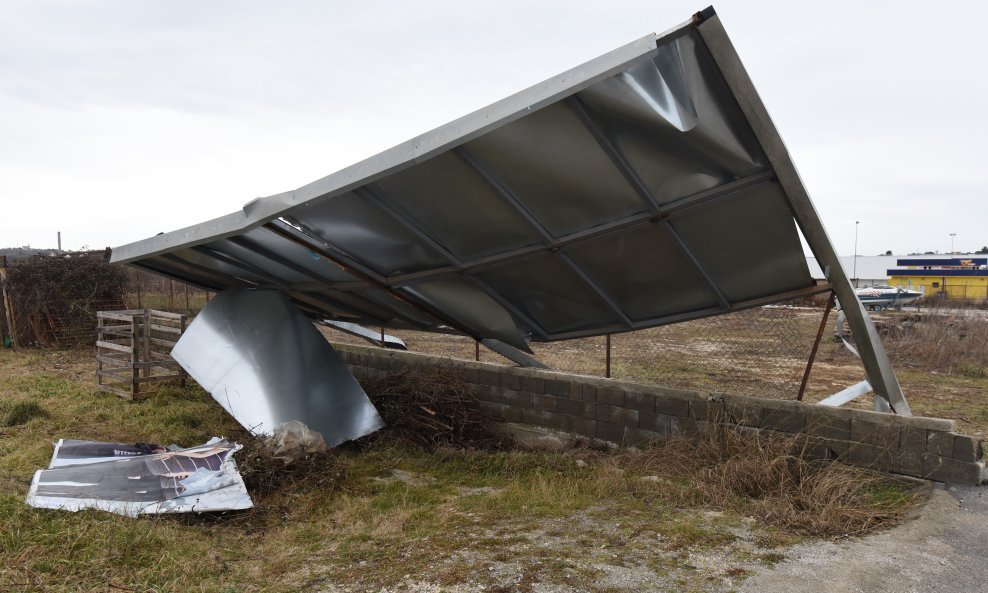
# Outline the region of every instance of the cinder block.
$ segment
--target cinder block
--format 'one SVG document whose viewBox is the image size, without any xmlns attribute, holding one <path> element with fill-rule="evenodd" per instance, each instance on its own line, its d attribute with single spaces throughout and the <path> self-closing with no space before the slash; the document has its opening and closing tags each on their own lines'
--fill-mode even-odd
<svg viewBox="0 0 988 593">
<path fill-rule="evenodd" d="M 725 398 L 723 419 L 726 422 L 743 426 L 756 427 L 761 426 L 761 420 L 762 408 L 758 403 L 754 402 L 747 398 L 732 398 Z"/>
<path fill-rule="evenodd" d="M 500 387 L 503 389 L 518 390 L 522 389 L 523 377 L 507 372 L 502 372 L 500 375 Z"/>
<path fill-rule="evenodd" d="M 570 425 L 568 416 L 563 415 L 541 410 L 532 410 L 522 410 L 522 422 L 525 423 L 563 431 L 569 431 Z"/>
<path fill-rule="evenodd" d="M 470 391 L 476 399 L 484 401 L 498 401 L 501 397 L 501 390 L 489 385 L 481 384 L 478 384 L 471 386 Z"/>
<path fill-rule="evenodd" d="M 766 429 L 788 433 L 802 433 L 806 427 L 806 417 L 803 411 L 774 410 L 776 409 L 763 408 L 761 416 L 760 426 Z"/>
<path fill-rule="evenodd" d="M 602 403 L 595 403 L 595 419 L 604 422 L 612 422 L 621 423 L 619 415 L 622 408 Z"/>
<path fill-rule="evenodd" d="M 533 394 L 533 408 L 537 410 L 552 412 L 557 412 L 557 398 L 551 395 L 545 394 Z"/>
<path fill-rule="evenodd" d="M 662 394 L 657 394 L 655 397 L 654 409 L 656 413 L 670 416 L 687 417 L 690 415 L 690 399 L 676 395 Z"/>
<path fill-rule="evenodd" d="M 600 403 L 623 407 L 625 404 L 625 390 L 619 387 L 608 386 L 606 387 L 598 387 L 597 392 L 597 402 Z"/>
<path fill-rule="evenodd" d="M 592 384 L 583 384 L 581 389 L 582 395 L 582 400 L 590 402 L 595 402 L 597 399 L 597 386 Z"/>
<path fill-rule="evenodd" d="M 915 476 L 922 476 L 927 444 L 927 430 L 920 428 L 905 426 L 900 429 L 900 444 L 895 456 L 896 471 L 905 474 Z"/>
<path fill-rule="evenodd" d="M 568 416 L 562 414 L 550 413 L 546 413 L 543 417 L 543 426 L 557 430 L 568 432 L 571 428 L 570 422 L 571 418 Z"/>
<path fill-rule="evenodd" d="M 847 409 L 824 406 L 807 406 L 810 408 L 807 413 L 804 429 L 808 434 L 829 439 L 842 440 L 851 440 L 851 410 Z"/>
<path fill-rule="evenodd" d="M 642 391 L 625 391 L 625 407 L 631 409 L 641 412 L 655 412 L 656 395 Z"/>
<path fill-rule="evenodd" d="M 523 390 L 533 393 L 545 393 L 545 382 L 543 378 L 530 376 L 523 379 Z"/>
<path fill-rule="evenodd" d="M 909 426 L 915 428 L 921 428 L 926 430 L 930 430 L 946 432 L 954 432 L 956 424 L 954 420 L 916 416 L 896 416 L 896 421 L 900 423 L 904 426 Z M 875 412 L 859 411 L 866 413 L 873 413 Z"/>
<path fill-rule="evenodd" d="M 851 443 L 845 440 L 821 438 L 820 443 L 827 447 L 830 453 L 830 458 L 835 459 L 845 459 L 847 458 Z"/>
<path fill-rule="evenodd" d="M 639 428 L 638 433 L 641 438 L 643 443 L 650 443 L 659 441 L 665 438 L 666 434 L 662 434 Z"/>
<path fill-rule="evenodd" d="M 496 371 L 484 369 L 479 371 L 478 380 L 480 384 L 491 386 L 500 386 L 500 374 Z"/>
<path fill-rule="evenodd" d="M 638 410 L 627 408 L 623 408 L 621 412 L 621 419 L 623 424 L 627 427 L 639 428 L 639 414 Z"/>
<path fill-rule="evenodd" d="M 597 420 L 596 425 L 596 430 L 595 437 L 607 441 L 619 444 L 623 441 L 625 427 L 620 424 Z"/>
<path fill-rule="evenodd" d="M 877 469 L 887 470 L 891 470 L 895 469 L 895 459 L 893 453 L 894 450 L 889 448 L 865 443 L 852 442 L 845 456 L 840 457 L 846 462 L 855 465 Z"/>
<path fill-rule="evenodd" d="M 873 418 L 864 418 L 856 415 L 852 417 L 850 442 L 872 445 L 892 451 L 897 449 L 899 444 L 899 426 L 894 421 L 892 415 L 886 415 Z"/>
<path fill-rule="evenodd" d="M 505 420 L 507 414 L 505 413 L 511 408 L 505 405 L 491 402 L 479 402 L 479 407 L 483 414 L 490 419 L 495 420 Z"/>
<path fill-rule="evenodd" d="M 596 421 L 592 418 L 570 417 L 570 431 L 576 434 L 592 438 L 596 438 Z"/>
<path fill-rule="evenodd" d="M 724 420 L 725 408 L 724 397 L 715 395 L 709 395 L 705 398 L 690 401 L 690 417 L 697 421 L 718 422 Z"/>
<path fill-rule="evenodd" d="M 499 399 L 500 402 L 505 404 L 521 408 L 532 408 L 534 405 L 534 397 L 532 393 L 525 391 L 503 390 L 504 389 L 498 391 Z"/>
<path fill-rule="evenodd" d="M 625 446 L 635 446 L 644 442 L 646 440 L 642 437 L 640 429 L 633 427 L 625 426 L 623 436 L 620 442 Z"/>
<path fill-rule="evenodd" d="M 569 381 L 552 379 L 547 379 L 545 382 L 545 393 L 557 396 L 569 397 L 571 393 L 571 385 Z"/>
<path fill-rule="evenodd" d="M 576 416 L 580 417 L 584 416 L 584 408 L 586 403 L 580 400 L 565 398 L 557 398 L 556 405 L 556 412 L 572 416 Z"/>
<path fill-rule="evenodd" d="M 952 457 L 954 445 L 954 433 L 937 431 L 927 431 L 927 438 L 926 453 L 929 455 L 944 457 Z"/>
<path fill-rule="evenodd" d="M 951 457 L 956 460 L 966 462 L 973 462 L 980 461 L 983 456 L 983 452 L 982 439 L 966 435 L 958 434 L 954 434 L 952 453 Z"/>
<path fill-rule="evenodd" d="M 465 382 L 474 384 L 479 383 L 479 369 L 474 366 L 468 367 L 460 367 L 459 371 L 461 374 L 461 376 Z"/>
<path fill-rule="evenodd" d="M 931 455 L 927 455 L 924 460 L 923 477 L 942 482 L 962 484 L 978 484 L 984 467 L 984 463 L 978 462 L 972 463 L 960 461 L 955 459 Z"/>
<path fill-rule="evenodd" d="M 679 417 L 668 417 L 670 420 L 670 425 L 669 434 L 673 434 L 696 435 L 700 433 L 700 427 L 698 422 L 695 418 Z M 657 427 L 659 421 L 657 419 Z"/>
<path fill-rule="evenodd" d="M 647 413 L 639 413 L 639 428 L 657 433 L 658 434 L 666 435 L 672 433 L 672 422 L 674 417 L 663 414 Z M 689 419 L 676 417 L 676 419 L 687 420 Z"/>
<path fill-rule="evenodd" d="M 519 423 L 523 421 L 523 408 L 521 408 L 510 406 L 506 406 L 500 411 L 505 421 L 512 422 L 517 422 Z"/>
</svg>

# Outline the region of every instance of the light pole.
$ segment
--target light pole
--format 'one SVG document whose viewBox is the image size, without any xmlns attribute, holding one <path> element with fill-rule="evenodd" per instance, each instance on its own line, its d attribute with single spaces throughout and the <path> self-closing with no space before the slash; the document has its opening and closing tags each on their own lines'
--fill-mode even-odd
<svg viewBox="0 0 988 593">
<path fill-rule="evenodd" d="M 954 238 L 956 235 L 956 233 L 950 233 L 949 235 L 951 238 L 951 250 L 950 252 L 952 256 L 954 253 Z"/>
<path fill-rule="evenodd" d="M 858 235 L 858 226 L 860 221 L 855 221 L 855 236 L 854 247 L 853 270 L 852 275 L 854 279 L 854 284 L 857 289 L 858 286 L 858 280 L 856 270 L 857 253 Z"/>
</svg>

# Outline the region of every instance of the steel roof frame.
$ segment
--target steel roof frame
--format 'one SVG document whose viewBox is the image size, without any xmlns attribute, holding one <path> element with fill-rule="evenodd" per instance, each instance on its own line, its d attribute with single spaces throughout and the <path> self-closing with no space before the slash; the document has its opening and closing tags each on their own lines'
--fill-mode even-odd
<svg viewBox="0 0 988 593">
<path fill-rule="evenodd" d="M 210 279 L 211 269 L 174 254 L 186 249 L 242 272 L 233 276 L 242 285 L 273 286 L 292 294 L 300 304 L 366 317 L 374 315 L 341 303 L 323 290 L 356 293 L 397 315 L 391 325 L 422 328 L 423 318 L 433 320 L 433 327 L 448 326 L 481 340 L 488 339 L 454 314 L 440 310 L 413 292 L 415 286 L 436 280 L 464 277 L 542 340 L 556 340 L 625 331 L 724 313 L 833 289 L 847 312 L 870 383 L 895 413 L 909 414 L 909 408 L 874 327 L 858 301 L 788 153 L 712 7 L 664 34 L 647 36 L 546 81 L 343 170 L 292 191 L 252 201 L 240 211 L 204 223 L 113 249 L 112 261 L 134 264 L 159 273 L 180 276 L 181 267 L 199 271 L 194 280 Z M 739 178 L 662 204 L 577 94 L 655 55 L 659 46 L 695 32 L 712 58 L 771 166 Z M 575 116 L 646 209 L 589 228 L 554 234 L 526 205 L 492 167 L 464 144 L 554 103 L 561 103 Z M 777 185 L 800 231 L 826 272 L 830 286 L 805 288 L 733 302 L 672 222 L 677 217 L 716 205 L 765 184 Z M 477 257 L 461 257 L 384 199 L 371 184 L 446 152 L 453 154 L 484 181 L 504 205 L 526 222 L 540 242 Z M 667 238 L 716 302 L 716 306 L 634 320 L 598 278 L 572 258 L 568 250 L 581 243 L 653 224 Z M 301 205 L 313 206 L 348 193 L 366 201 L 435 252 L 448 265 L 410 272 L 380 273 L 355 253 L 292 217 L 291 209 Z M 477 274 L 488 269 L 547 255 L 556 256 L 615 317 L 614 324 L 554 332 L 523 311 Z M 257 228 L 328 260 L 356 280 L 331 280 L 242 235 Z M 204 245 L 224 239 L 312 281 L 290 284 L 242 259 Z M 390 320 L 373 318 L 384 326 Z"/>
</svg>

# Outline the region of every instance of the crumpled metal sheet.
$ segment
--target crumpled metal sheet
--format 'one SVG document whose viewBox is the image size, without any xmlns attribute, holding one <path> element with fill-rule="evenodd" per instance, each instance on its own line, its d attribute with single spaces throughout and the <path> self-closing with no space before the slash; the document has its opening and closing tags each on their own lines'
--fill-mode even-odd
<svg viewBox="0 0 988 593">
<path fill-rule="evenodd" d="M 281 292 L 264 289 L 226 290 L 213 298 L 192 322 L 172 350 L 172 357 L 242 425 L 253 433 L 269 435 L 283 422 L 297 420 L 321 434 L 329 447 L 372 433 L 384 425 L 379 414 L 342 359 L 308 319 Z"/>
<path fill-rule="evenodd" d="M 32 507 L 72 511 L 97 509 L 132 517 L 144 514 L 223 511 L 247 509 L 253 506 L 242 478 L 237 470 L 233 456 L 242 446 L 220 438 L 214 438 L 203 445 L 193 448 L 166 450 L 159 448 L 151 449 L 122 444 L 69 440 L 59 440 L 48 469 L 36 471 L 26 501 Z"/>
</svg>

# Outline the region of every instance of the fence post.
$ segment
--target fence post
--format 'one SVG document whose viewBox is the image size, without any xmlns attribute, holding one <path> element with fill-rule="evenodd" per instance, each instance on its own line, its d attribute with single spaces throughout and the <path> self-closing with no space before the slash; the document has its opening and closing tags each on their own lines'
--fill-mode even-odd
<svg viewBox="0 0 988 593">
<path fill-rule="evenodd" d="M 797 397 L 797 401 L 802 401 L 804 396 L 811 370 L 813 364 L 825 329 L 828 317 L 835 303 L 836 293 L 831 291 L 829 295 L 828 301 L 814 342 L 804 371 Z"/>
<path fill-rule="evenodd" d="M 184 333 L 186 329 L 187 323 L 187 319 L 186 315 L 182 315 L 180 319 L 180 329 L 179 340 Z M 187 384 L 186 378 L 187 374 L 183 367 L 179 367 L 180 371 L 182 377 L 180 381 L 180 387 L 185 388 Z"/>
<path fill-rule="evenodd" d="M 143 341 L 142 348 L 143 352 L 141 357 L 145 363 L 150 363 L 152 358 L 151 351 L 151 310 L 145 309 L 143 313 Z M 144 376 L 149 378 L 152 374 L 152 367 L 149 365 L 144 368 Z"/>
<path fill-rule="evenodd" d="M 168 280 L 169 296 L 168 302 L 169 312 L 174 312 L 175 307 L 174 306 L 174 288 L 173 281 L 170 277 Z"/>
<path fill-rule="evenodd" d="M 135 399 L 140 390 L 140 365 L 138 364 L 140 357 L 140 326 L 138 320 L 138 316 L 134 315 L 131 320 L 131 337 L 130 360 L 132 371 L 131 400 Z"/>
<path fill-rule="evenodd" d="M 136 270 L 135 277 L 136 275 L 137 301 L 137 309 L 143 309 L 142 294 L 142 279 L 140 270 Z"/>
<path fill-rule="evenodd" d="M 0 309 L 2 309 L 6 325 L 10 340 L 15 343 L 18 341 L 16 329 L 14 322 L 14 313 L 12 303 L 10 300 L 7 289 L 7 256 L 0 256 Z M 0 341 L 4 337 L 0 333 Z"/>
<path fill-rule="evenodd" d="M 480 343 L 479 340 L 475 340 L 475 361 L 479 362 L 480 360 L 480 351 L 479 347 Z"/>
<path fill-rule="evenodd" d="M 606 334 L 606 350 L 605 373 L 605 378 L 611 378 L 611 334 Z"/>
</svg>

